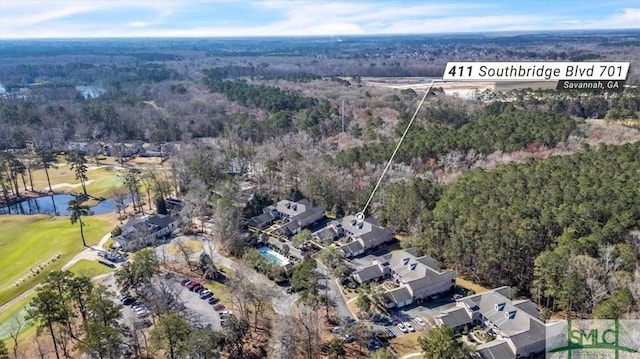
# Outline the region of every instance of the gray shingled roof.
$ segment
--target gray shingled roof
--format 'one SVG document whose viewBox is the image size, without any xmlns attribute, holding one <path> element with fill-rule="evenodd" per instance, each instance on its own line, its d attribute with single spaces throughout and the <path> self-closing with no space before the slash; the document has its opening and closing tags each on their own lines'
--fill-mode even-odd
<svg viewBox="0 0 640 359">
<path fill-rule="evenodd" d="M 498 327 L 499 332 L 505 337 L 509 337 L 518 348 L 522 348 L 537 342 L 545 337 L 545 325 L 539 320 L 537 310 L 534 304 L 529 301 L 516 300 L 512 302 L 506 295 L 509 291 L 509 287 L 501 287 L 494 290 L 466 297 L 459 301 L 472 305 L 477 305 L 480 313 Z M 510 318 L 504 315 L 510 312 L 514 313 Z M 500 307 L 496 310 L 496 304 Z"/>
<path fill-rule="evenodd" d="M 361 282 L 366 282 L 383 276 L 383 272 L 380 267 L 380 266 L 376 264 L 377 265 L 372 265 L 364 268 L 353 273 L 354 276 L 358 276 Z"/>
<path fill-rule="evenodd" d="M 502 359 L 511 358 L 515 357 L 515 353 L 512 352 L 509 346 L 506 341 L 502 340 L 493 340 L 493 341 L 480 345 L 476 347 L 476 351 L 482 359 Z"/>
<path fill-rule="evenodd" d="M 270 213 L 264 213 L 257 216 L 253 217 L 248 220 L 249 224 L 253 226 L 261 226 L 275 219 L 273 215 Z"/>
<path fill-rule="evenodd" d="M 360 238 L 365 243 L 365 247 L 369 248 L 373 246 L 367 244 L 370 242 L 375 242 L 382 238 L 388 237 L 396 230 L 392 227 L 383 228 L 377 225 L 376 221 L 372 218 L 365 218 L 364 221 L 357 221 L 354 215 L 348 215 L 340 220 L 343 229 L 348 233 L 351 233 L 352 238 Z"/>
<path fill-rule="evenodd" d="M 352 255 L 359 252 L 365 248 L 362 245 L 359 241 L 353 241 L 351 242 L 343 245 L 337 248 L 340 250 L 344 252 L 346 256 Z"/>
<path fill-rule="evenodd" d="M 524 311 L 530 315 L 534 317 L 539 318 L 539 313 L 538 309 L 534 303 L 532 301 L 528 300 L 517 300 L 512 302 L 512 305 L 517 308 Z"/>
<path fill-rule="evenodd" d="M 153 216 L 149 217 L 148 222 L 161 228 L 163 228 L 167 227 L 170 223 L 174 221 L 174 220 L 170 215 L 166 215 L 158 214 Z"/>
<path fill-rule="evenodd" d="M 337 234 L 335 230 L 332 226 L 328 225 L 328 226 L 323 228 L 318 231 L 316 231 L 313 235 L 322 241 L 332 241 L 337 235 Z"/>
<path fill-rule="evenodd" d="M 414 250 L 404 250 L 400 251 L 395 251 L 382 257 L 378 257 L 378 261 L 382 263 L 387 262 L 389 263 L 389 267 L 397 274 L 401 276 L 404 282 L 407 283 L 418 280 L 424 280 L 432 283 L 440 280 L 440 273 L 435 270 L 436 265 L 436 260 L 428 256 L 416 257 Z M 425 263 L 432 264 L 427 266 Z"/>
<path fill-rule="evenodd" d="M 472 322 L 472 320 L 468 313 L 464 308 L 459 307 L 455 307 L 443 312 L 437 316 L 444 324 L 450 327 L 454 328 L 468 324 Z"/>
<path fill-rule="evenodd" d="M 392 301 L 397 304 L 404 302 L 410 299 L 412 299 L 412 296 L 406 286 L 403 286 L 384 293 L 384 295 Z"/>
</svg>

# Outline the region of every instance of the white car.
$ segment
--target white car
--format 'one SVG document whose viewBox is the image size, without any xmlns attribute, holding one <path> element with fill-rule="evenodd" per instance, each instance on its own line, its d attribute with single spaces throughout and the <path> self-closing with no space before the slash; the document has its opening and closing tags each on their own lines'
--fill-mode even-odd
<svg viewBox="0 0 640 359">
<path fill-rule="evenodd" d="M 143 312 L 148 310 L 147 309 L 147 308 L 143 306 L 142 307 L 138 307 L 133 310 L 137 313 Z"/>
<path fill-rule="evenodd" d="M 413 326 L 412 326 L 410 322 L 405 322 L 403 323 L 402 323 L 406 328 L 409 331 L 414 332 L 415 330 Z"/>
<path fill-rule="evenodd" d="M 397 326 L 398 329 L 403 333 L 408 333 L 409 331 L 406 326 L 402 323 L 399 323 Z"/>
<path fill-rule="evenodd" d="M 416 317 L 415 319 L 414 317 L 414 322 L 421 326 L 425 326 L 426 324 L 426 323 L 422 318 L 418 317 Z"/>
</svg>

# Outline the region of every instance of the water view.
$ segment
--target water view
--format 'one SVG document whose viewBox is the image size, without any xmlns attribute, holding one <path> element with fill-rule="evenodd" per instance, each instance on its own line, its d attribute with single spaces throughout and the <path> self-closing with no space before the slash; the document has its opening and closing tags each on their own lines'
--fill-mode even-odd
<svg viewBox="0 0 640 359">
<path fill-rule="evenodd" d="M 66 194 L 57 194 L 55 195 L 29 199 L 26 199 L 18 203 L 4 207 L 0 207 L 0 214 L 44 214 L 66 216 L 70 215 L 67 210 L 68 202 L 76 198 L 72 195 Z M 90 208 L 93 214 L 101 214 L 113 212 L 117 210 L 116 200 L 112 199 L 107 199 Z M 130 196 L 124 196 L 124 204 L 130 203 Z"/>
</svg>

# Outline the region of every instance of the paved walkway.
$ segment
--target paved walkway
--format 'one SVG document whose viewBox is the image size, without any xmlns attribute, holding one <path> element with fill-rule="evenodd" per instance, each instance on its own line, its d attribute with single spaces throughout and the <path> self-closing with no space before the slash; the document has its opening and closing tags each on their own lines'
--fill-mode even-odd
<svg viewBox="0 0 640 359">
<path fill-rule="evenodd" d="M 403 356 L 398 359 L 407 359 L 415 357 L 422 357 L 424 353 L 418 352 L 414 353 L 411 353 Z"/>
</svg>

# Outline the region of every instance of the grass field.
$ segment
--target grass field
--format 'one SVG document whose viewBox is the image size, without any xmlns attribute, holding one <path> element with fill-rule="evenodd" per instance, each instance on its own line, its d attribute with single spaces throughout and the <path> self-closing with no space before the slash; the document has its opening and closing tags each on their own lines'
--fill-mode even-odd
<svg viewBox="0 0 640 359">
<path fill-rule="evenodd" d="M 203 246 L 202 242 L 194 239 L 181 239 L 182 242 L 185 248 L 188 253 L 196 253 L 202 250 Z M 167 253 L 173 256 L 182 256 L 183 254 L 181 249 L 179 245 L 172 241 L 167 248 Z"/>
<path fill-rule="evenodd" d="M 60 269 L 67 262 L 83 249 L 78 224 L 72 225 L 67 217 L 55 217 L 51 218 L 45 215 L 8 215 L 0 217 L 0 226 L 2 233 L 0 237 L 0 266 L 2 273 L 0 280 L 0 305 L 38 283 L 52 270 Z M 97 243 L 103 235 L 112 229 L 112 225 L 103 219 L 94 217 L 85 217 L 85 236 L 88 246 Z M 51 260 L 59 254 L 59 258 L 51 263 Z M 38 266 L 43 266 L 39 271 Z"/>
<path fill-rule="evenodd" d="M 19 322 L 23 322 L 20 337 L 23 337 L 31 331 L 25 329 L 30 326 L 26 323 L 25 318 L 27 314 L 26 309 L 32 298 L 36 296 L 34 292 L 28 296 L 22 299 L 0 313 L 0 340 L 9 337 L 12 330 L 16 323 L 16 318 Z"/>
<path fill-rule="evenodd" d="M 113 270 L 106 266 L 101 264 L 94 260 L 90 260 L 82 259 L 77 262 L 68 269 L 77 276 L 83 276 L 91 278 L 112 272 Z"/>
<path fill-rule="evenodd" d="M 457 285 L 466 289 L 474 291 L 475 293 L 479 293 L 487 291 L 489 291 L 490 290 L 480 285 L 470 281 L 464 279 L 460 277 L 456 277 L 456 285 Z"/>
<path fill-rule="evenodd" d="M 112 189 L 114 185 L 118 188 L 124 188 L 122 181 L 118 176 L 120 170 L 113 169 L 109 167 L 94 168 L 90 168 L 87 174 L 89 183 L 87 186 L 87 192 L 91 195 L 99 197 L 111 197 Z M 49 169 L 49 175 L 53 189 L 57 192 L 69 193 L 74 192 L 81 192 L 82 190 L 78 180 L 76 180 L 74 172 L 67 163 L 57 164 L 57 168 L 53 168 Z M 43 191 L 48 191 L 48 185 L 45 172 L 44 170 L 37 170 L 32 172 L 33 185 L 36 190 Z"/>
<path fill-rule="evenodd" d="M 390 345 L 394 350 L 397 356 L 401 357 L 408 354 L 421 352 L 422 350 L 418 342 L 418 337 L 423 333 L 415 332 L 410 332 L 412 333 L 398 335 L 396 338 L 390 340 Z"/>
</svg>

